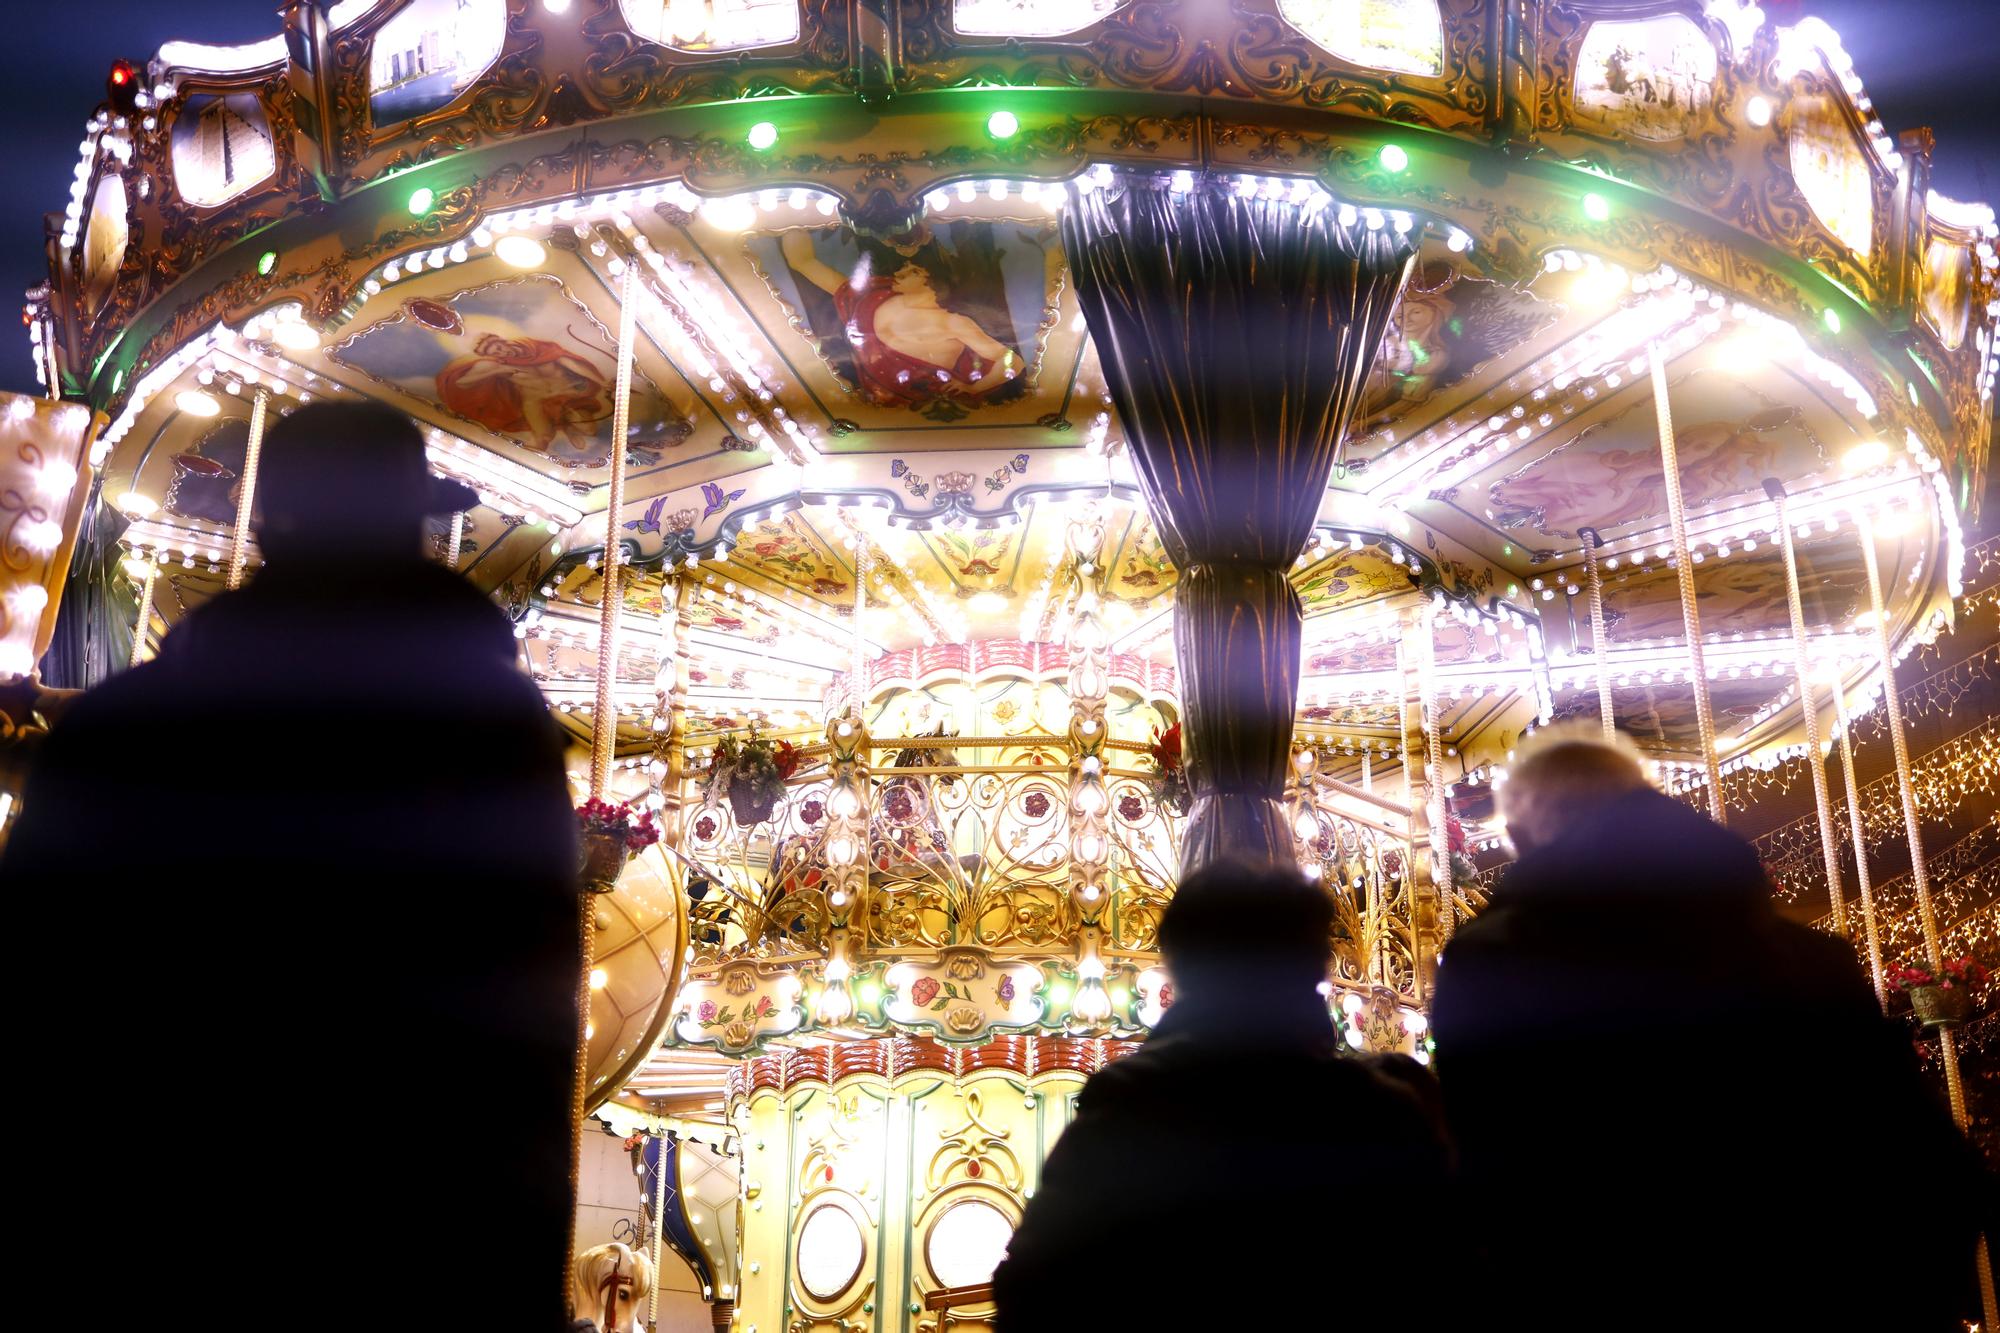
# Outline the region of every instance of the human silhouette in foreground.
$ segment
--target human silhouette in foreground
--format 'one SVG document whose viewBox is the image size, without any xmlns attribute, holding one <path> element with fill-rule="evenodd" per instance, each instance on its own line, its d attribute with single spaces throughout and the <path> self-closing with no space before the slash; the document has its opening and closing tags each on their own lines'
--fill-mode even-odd
<svg viewBox="0 0 2000 1333">
<path fill-rule="evenodd" d="M 1418 1227 L 1434 1227 L 1449 1208 L 1447 1152 L 1409 1081 L 1383 1077 L 1368 1060 L 1343 1056 L 1319 985 L 1327 976 L 1333 908 L 1324 892 L 1291 869 L 1225 861 L 1202 869 L 1182 882 L 1161 923 L 1160 940 L 1176 999 L 1142 1050 L 1097 1072 L 1082 1090 L 1075 1119 L 1056 1142 L 994 1282 L 1000 1333 L 1077 1329 L 1428 1328 L 1443 1303 L 1389 1276 L 1406 1264 Z"/>
<path fill-rule="evenodd" d="M 1955 1303 L 1972 1276 L 1977 1210 L 1990 1204 L 1990 1181 L 1917 1068 L 1908 1040 L 1882 1017 L 1848 944 L 1778 916 L 1766 877 L 1748 843 L 1648 784 L 1635 752 L 1590 733 L 1556 729 L 1523 746 L 1498 799 L 1518 856 L 1485 911 L 1460 930 L 1444 952 L 1433 1013 L 1437 1067 L 1476 1244 L 1486 1253 L 1479 1305 L 1498 1326 L 1555 1329 L 1839 1328 L 1920 1331 L 1956 1328 Z"/>
<path fill-rule="evenodd" d="M 507 619 L 463 578 L 422 557 L 425 516 L 471 506 L 470 488 L 432 477 L 412 423 L 380 406 L 307 405 L 275 425 L 262 453 L 258 539 L 266 564 L 246 586 L 195 610 L 164 639 L 157 658 L 90 691 L 51 732 L 0 867 L 11 900 L 45 908 L 62 932 L 36 945 L 62 957 L 72 983 L 41 1025 L 59 1029 L 64 1061 L 45 1071 L 52 1086 L 98 1101 L 132 1128 L 111 1138 L 115 1181 L 135 1182 L 149 1203 L 142 1242 L 121 1249 L 120 1276 L 161 1323 L 212 1304 L 219 1284 L 280 1287 L 275 1271 L 303 1263 L 319 1277 L 269 1308 L 286 1327 L 355 1330 L 450 1307 L 492 1313 L 511 1329 L 563 1327 L 569 1105 L 579 963 L 576 833 L 558 733 L 516 659 Z M 235 1274 L 217 1269 L 215 1255 L 261 1235 L 267 1257 Z M 438 1256 L 472 1247 L 480 1264 L 410 1262 L 431 1241 Z"/>
</svg>

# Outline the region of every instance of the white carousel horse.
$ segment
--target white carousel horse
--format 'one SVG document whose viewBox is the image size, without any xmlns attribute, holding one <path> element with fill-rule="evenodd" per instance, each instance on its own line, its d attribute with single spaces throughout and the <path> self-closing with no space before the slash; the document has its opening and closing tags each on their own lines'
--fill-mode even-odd
<svg viewBox="0 0 2000 1333">
<path fill-rule="evenodd" d="M 635 1333 L 642 1323 L 641 1307 L 654 1288 L 655 1274 L 650 1258 L 624 1244 L 615 1242 L 590 1248 L 576 1257 L 573 1276 L 573 1300 L 576 1317 L 593 1319 L 600 1333 Z"/>
</svg>

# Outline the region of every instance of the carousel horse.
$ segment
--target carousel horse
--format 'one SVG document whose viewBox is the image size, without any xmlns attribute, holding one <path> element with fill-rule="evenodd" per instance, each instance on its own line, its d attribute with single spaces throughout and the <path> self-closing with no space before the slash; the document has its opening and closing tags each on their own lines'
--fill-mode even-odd
<svg viewBox="0 0 2000 1333">
<path fill-rule="evenodd" d="M 940 869 L 948 861 L 957 861 L 959 870 L 968 875 L 975 873 L 980 857 L 952 857 L 951 840 L 934 806 L 931 779 L 926 776 L 880 778 L 869 823 L 869 853 L 877 870 L 911 872 L 921 867 L 951 879 L 951 873 Z M 825 872 L 816 851 L 825 833 L 814 819 L 813 826 L 784 837 L 774 845 L 769 862 L 763 910 L 767 919 L 781 931 L 799 933 L 807 928 L 805 907 L 788 908 L 787 900 L 800 891 L 818 888 Z M 887 768 L 959 768 L 962 763 L 954 750 L 911 746 L 896 751 Z M 942 723 L 930 735 L 941 739 L 951 734 Z M 951 786 L 961 779 L 939 774 L 938 783 Z"/>
<path fill-rule="evenodd" d="M 923 776 L 884 779 L 870 824 L 871 852 L 879 869 L 887 870 L 899 862 L 923 866 L 937 873 L 945 862 L 958 863 L 959 869 L 971 874 L 979 858 L 962 858 L 951 855 L 951 836 L 936 810 L 931 779 Z M 961 768 L 961 762 L 955 750 L 929 747 L 906 747 L 896 752 L 888 766 L 892 769 L 919 768 Z M 952 788 L 962 779 L 942 773 L 934 776 L 937 787 Z M 942 723 L 928 736 L 941 739 L 955 734 Z"/>
<path fill-rule="evenodd" d="M 591 1248 L 576 1256 L 573 1277 L 573 1307 L 577 1318 L 591 1318 L 601 1333 L 634 1333 L 641 1325 L 640 1307 L 654 1289 L 655 1275 L 650 1258 L 622 1243 L 610 1243 Z"/>
</svg>

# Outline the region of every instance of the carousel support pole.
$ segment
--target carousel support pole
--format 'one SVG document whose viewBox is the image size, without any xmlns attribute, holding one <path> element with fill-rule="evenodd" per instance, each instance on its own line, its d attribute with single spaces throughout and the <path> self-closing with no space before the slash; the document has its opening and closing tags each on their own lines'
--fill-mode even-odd
<svg viewBox="0 0 2000 1333">
<path fill-rule="evenodd" d="M 456 572 L 461 561 L 465 519 L 464 513 L 461 511 L 452 513 L 447 540 L 444 562 L 447 568 Z"/>
<path fill-rule="evenodd" d="M 663 1252 L 664 1210 L 666 1199 L 666 1173 L 668 1165 L 668 1143 L 662 1125 L 656 1121 L 653 1127 L 656 1146 L 656 1167 L 654 1175 L 653 1222 L 650 1243 L 654 1280 L 648 1300 L 647 1326 L 650 1333 L 657 1333 Z"/>
<path fill-rule="evenodd" d="M 241 586 L 247 558 L 247 546 L 261 451 L 268 413 L 268 390 L 260 387 L 256 392 L 253 403 L 227 576 L 227 587 L 233 591 Z"/>
<path fill-rule="evenodd" d="M 1601 726 L 1606 742 L 1614 741 L 1616 737 L 1614 707 L 1607 655 L 1606 628 L 1603 606 L 1602 581 L 1598 555 L 1602 542 L 1600 533 L 1594 528 L 1583 528 L 1580 533 L 1584 545 L 1593 655 Z"/>
<path fill-rule="evenodd" d="M 866 650 L 865 615 L 867 604 L 867 581 L 870 574 L 870 543 L 857 529 L 855 547 L 855 593 L 848 706 L 853 717 L 858 721 L 862 720 L 867 693 L 867 687 L 864 675 L 868 658 Z"/>
<path fill-rule="evenodd" d="M 634 263 L 625 263 L 620 294 L 620 314 L 603 559 L 596 692 L 589 787 L 591 799 L 605 799 L 615 756 L 617 635 L 620 604 L 620 545 L 618 535 L 623 496 L 635 332 Z M 580 1186 L 582 1123 L 588 1094 L 591 988 L 596 922 L 595 894 L 586 889 L 579 893 L 579 935 L 582 964 L 578 981 L 578 1023 L 571 1114 L 570 1171 L 572 1214 L 563 1267 L 564 1292 L 571 1292 L 576 1243 L 574 1205 Z"/>
<path fill-rule="evenodd" d="M 1882 952 L 1868 866 L 1864 822 L 1860 807 L 1851 740 L 1851 728 L 1840 681 L 1836 677 L 1830 688 L 1836 715 L 1852 841 L 1855 853 L 1860 911 L 1864 928 L 1872 982 L 1879 1006 L 1885 1008 L 1887 1004 Z"/>
<path fill-rule="evenodd" d="M 1432 830 L 1439 821 L 1431 814 L 1430 779 L 1434 772 L 1425 758 L 1428 754 L 1425 695 L 1421 674 L 1413 658 L 1416 637 L 1429 631 L 1424 612 L 1404 613 L 1397 645 L 1403 796 L 1409 822 L 1408 841 L 1405 851 L 1404 882 L 1412 965 L 1413 998 L 1419 1007 L 1427 1004 L 1434 977 L 1435 958 L 1441 947 L 1438 931 L 1439 904 L 1432 870 L 1437 842 Z"/>
<path fill-rule="evenodd" d="M 1428 603 L 1419 616 L 1418 671 L 1422 724 L 1426 749 L 1425 783 L 1433 880 L 1438 906 L 1437 936 L 1440 949 L 1450 940 L 1455 923 L 1456 894 L 1450 852 L 1449 811 L 1446 789 L 1441 726 L 1436 695 L 1434 630 L 1436 603 Z"/>
<path fill-rule="evenodd" d="M 1864 508 L 1857 515 L 1858 537 L 1863 553 L 1874 622 L 1874 632 L 1897 781 L 1911 860 L 1911 876 L 1925 943 L 1925 951 L 1934 975 L 1941 973 L 1943 956 L 1921 839 L 1920 822 L 1915 800 L 1901 707 L 1893 671 L 1894 661 L 1882 591 L 1872 518 Z M 1939 1028 L 1941 1058 L 1945 1069 L 1948 1097 L 1954 1118 L 1962 1129 L 1967 1125 L 1967 1114 L 1951 1029 Z"/>
<path fill-rule="evenodd" d="M 1848 927 L 1844 892 L 1839 873 L 1839 859 L 1821 747 L 1817 710 L 1813 695 L 1812 670 L 1795 553 L 1794 534 L 1788 519 L 1786 493 L 1782 482 L 1772 477 L 1762 484 L 1774 503 L 1785 566 L 1789 611 L 1795 654 L 1795 670 L 1806 739 L 1808 765 L 1812 781 L 1835 932 L 1846 938 Z"/>
<path fill-rule="evenodd" d="M 1675 437 L 1671 415 L 1665 361 L 1657 341 L 1648 348 L 1654 402 L 1683 621 L 1691 667 L 1699 744 L 1708 784 L 1709 815 L 1719 824 L 1726 823 L 1716 748 L 1716 738 L 1701 635 Z"/>
<path fill-rule="evenodd" d="M 1911 875 L 1928 957 L 1934 977 L 1942 975 L 1943 953 L 1927 874 L 1898 689 L 1893 670 L 1894 658 L 1880 575 L 1873 520 L 1864 507 L 1857 515 L 1858 538 L 1864 557 L 1876 643 L 1898 787 L 1911 859 Z M 1936 1029 L 1951 1113 L 1961 1131 L 1969 1131 L 1969 1117 L 1957 1056 L 1954 1033 L 1949 1026 Z M 1985 1328 L 2000 1328 L 2000 1300 L 1996 1300 L 1988 1242 L 1983 1233 L 1977 1243 L 1976 1261 Z"/>
<path fill-rule="evenodd" d="M 149 631 L 156 581 L 159 569 L 159 558 L 156 552 L 145 559 L 146 571 L 141 582 L 138 610 L 128 665 L 136 668 L 142 661 Z"/>
</svg>

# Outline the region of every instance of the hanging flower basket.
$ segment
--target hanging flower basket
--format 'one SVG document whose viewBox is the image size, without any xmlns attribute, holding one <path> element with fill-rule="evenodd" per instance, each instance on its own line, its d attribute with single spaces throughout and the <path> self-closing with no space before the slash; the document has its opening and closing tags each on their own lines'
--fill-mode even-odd
<svg viewBox="0 0 2000 1333">
<path fill-rule="evenodd" d="M 1968 1020 L 1972 1013 L 1972 999 L 1970 991 L 1961 987 L 1926 985 L 1912 988 L 1909 992 L 1914 1012 L 1921 1023 L 1928 1027 L 1941 1028 L 1958 1026 Z"/>
<path fill-rule="evenodd" d="M 580 877 L 587 892 L 610 893 L 630 857 L 658 840 L 659 832 L 649 811 L 635 813 L 629 806 L 592 799 L 577 808 L 580 848 Z"/>
<path fill-rule="evenodd" d="M 1146 753 L 1154 762 L 1156 772 L 1148 781 L 1156 806 L 1184 816 L 1192 804 L 1192 793 L 1182 755 L 1182 727 L 1177 721 L 1163 732 L 1156 731 L 1153 740 Z"/>
<path fill-rule="evenodd" d="M 766 820 L 771 816 L 779 793 L 762 787 L 750 778 L 736 774 L 730 778 L 727 793 L 732 812 L 739 826 L 749 826 Z"/>
<path fill-rule="evenodd" d="M 786 780 L 793 776 L 802 761 L 796 748 L 785 740 L 768 741 L 753 731 L 746 737 L 725 736 L 716 745 L 704 786 L 710 801 L 726 796 L 738 826 L 747 827 L 768 819 L 784 791 Z"/>
<path fill-rule="evenodd" d="M 1974 991 L 1989 981 L 1988 969 L 1968 955 L 1943 962 L 1940 976 L 1934 976 L 1926 967 L 1912 966 L 1895 968 L 1890 974 L 1892 985 L 1907 994 L 1916 1017 L 1925 1026 L 1939 1029 L 1957 1026 L 1971 1019 L 1974 1007 Z"/>
</svg>

